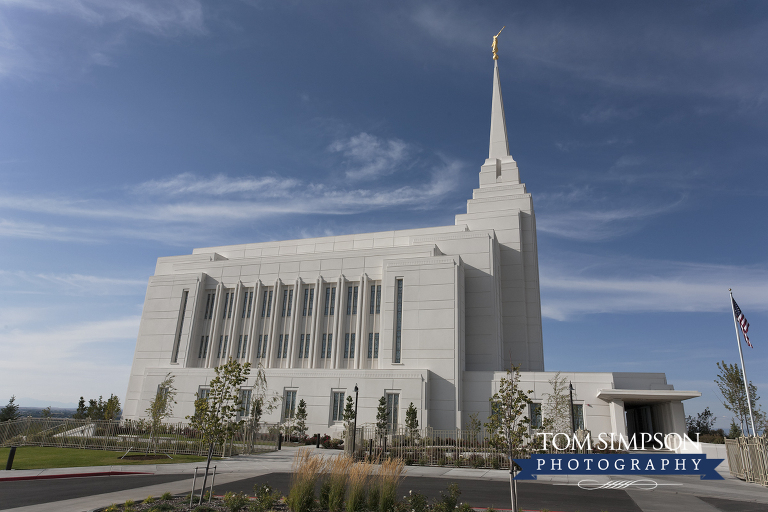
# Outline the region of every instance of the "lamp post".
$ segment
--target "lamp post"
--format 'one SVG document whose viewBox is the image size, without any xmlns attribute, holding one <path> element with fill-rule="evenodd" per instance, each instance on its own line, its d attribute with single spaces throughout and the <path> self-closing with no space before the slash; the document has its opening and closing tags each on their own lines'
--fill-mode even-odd
<svg viewBox="0 0 768 512">
<path fill-rule="evenodd" d="M 575 424 L 574 410 L 573 399 L 573 395 L 574 387 L 573 387 L 571 382 L 569 381 L 570 406 L 571 425 L 572 427 L 572 434 L 575 434 L 575 429 L 576 431 Z"/>
<path fill-rule="evenodd" d="M 358 407 L 358 393 L 359 389 L 356 383 L 354 388 L 355 394 L 355 412 L 353 421 L 354 421 L 352 441 L 352 451 L 353 461 L 355 456 L 356 438 L 356 423 Z"/>
</svg>

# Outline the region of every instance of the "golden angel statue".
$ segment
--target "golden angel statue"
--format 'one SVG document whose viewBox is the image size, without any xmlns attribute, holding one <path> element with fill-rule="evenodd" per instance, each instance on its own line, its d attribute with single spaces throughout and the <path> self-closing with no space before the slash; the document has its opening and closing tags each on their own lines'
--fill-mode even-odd
<svg viewBox="0 0 768 512">
<path fill-rule="evenodd" d="M 493 54 L 493 58 L 494 60 L 498 60 L 498 53 L 497 55 L 498 47 L 498 37 L 504 29 L 505 25 L 499 32 L 496 36 L 493 36 L 492 50 Z"/>
</svg>

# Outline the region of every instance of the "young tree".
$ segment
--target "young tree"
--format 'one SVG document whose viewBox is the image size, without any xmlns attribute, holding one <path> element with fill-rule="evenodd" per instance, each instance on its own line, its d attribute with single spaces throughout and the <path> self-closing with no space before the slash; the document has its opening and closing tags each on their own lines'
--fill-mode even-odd
<svg viewBox="0 0 768 512">
<path fill-rule="evenodd" d="M 471 439 L 473 443 L 477 443 L 480 432 L 482 425 L 478 417 L 478 412 L 469 415 L 469 420 L 467 428 L 471 435 Z"/>
<path fill-rule="evenodd" d="M 409 432 L 410 436 L 412 440 L 418 435 L 418 431 L 419 423 L 417 417 L 417 411 L 412 401 L 406 411 L 405 418 L 405 425 Z"/>
<path fill-rule="evenodd" d="M 199 396 L 195 402 L 196 413 L 192 416 L 187 416 L 191 426 L 200 431 L 204 442 L 209 443 L 209 449 L 203 486 L 205 488 L 214 446 L 218 444 L 223 445 L 242 424 L 244 420 L 236 421 L 237 414 L 243 409 L 239 391 L 242 383 L 246 381 L 250 372 L 250 363 L 241 364 L 231 358 L 228 362 L 214 369 L 216 376 L 209 383 L 210 388 L 207 399 Z"/>
<path fill-rule="evenodd" d="M 386 397 L 382 396 L 379 401 L 378 407 L 377 408 L 376 425 L 377 434 L 380 436 L 384 436 L 387 432 L 389 424 L 389 414 L 387 408 Z"/>
<path fill-rule="evenodd" d="M 112 394 L 111 394 L 109 399 L 105 402 L 104 402 L 102 415 L 104 420 L 115 420 L 119 418 L 121 413 L 121 405 L 118 397 Z"/>
<path fill-rule="evenodd" d="M 9 421 L 15 420 L 21 417 L 18 404 L 15 403 L 15 394 L 9 400 L 8 404 L 0 410 L 0 422 Z"/>
<path fill-rule="evenodd" d="M 174 399 L 177 391 L 174 385 L 175 376 L 169 372 L 158 386 L 156 394 L 150 402 L 145 412 L 147 414 L 150 426 L 150 445 L 154 451 L 156 451 L 155 442 L 163 420 L 172 415 L 173 407 L 176 403 Z"/>
<path fill-rule="evenodd" d="M 508 454 L 510 467 L 510 486 L 512 510 L 518 510 L 516 488 L 513 478 L 514 458 L 525 456 L 528 438 L 529 418 L 524 414 L 531 401 L 529 396 L 533 391 L 523 391 L 520 387 L 520 376 L 519 367 L 513 367 L 507 371 L 507 377 L 501 379 L 498 391 L 490 398 L 491 412 L 486 428 L 491 437 L 491 444 L 498 449 Z"/>
<path fill-rule="evenodd" d="M 270 414 L 279 407 L 282 397 L 276 392 L 269 390 L 263 365 L 259 363 L 256 369 L 255 377 L 255 381 L 253 386 L 249 421 L 254 429 L 258 430 L 259 424 L 263 413 Z"/>
<path fill-rule="evenodd" d="M 87 409 L 85 403 L 84 397 L 82 395 L 79 400 L 78 406 L 76 412 L 71 416 L 75 419 L 83 419 L 87 418 Z"/>
<path fill-rule="evenodd" d="M 730 429 L 728 434 L 727 437 L 731 439 L 735 439 L 741 437 L 742 435 L 742 431 L 738 424 L 736 423 L 735 419 L 732 418 L 730 426 Z"/>
<path fill-rule="evenodd" d="M 46 418 L 48 418 L 52 417 L 51 405 L 41 410 L 41 417 Z"/>
<path fill-rule="evenodd" d="M 747 401 L 747 397 L 744 386 L 744 381 L 741 370 L 736 364 L 728 364 L 723 361 L 716 363 L 719 372 L 714 382 L 717 384 L 721 395 L 721 402 L 725 408 L 734 414 L 740 426 L 742 432 L 749 432 L 748 426 L 749 422 L 749 407 Z M 764 415 L 758 405 L 758 401 L 760 398 L 757 394 L 757 389 L 750 380 L 749 385 L 749 394 L 751 401 L 753 417 L 756 425 L 761 424 L 764 419 Z"/>
<path fill-rule="evenodd" d="M 548 382 L 552 389 L 552 393 L 545 393 L 546 400 L 542 407 L 542 431 L 554 433 L 570 433 L 572 429 L 572 425 L 570 405 L 570 398 L 568 386 L 566 378 L 561 376 L 559 371 Z"/>
<path fill-rule="evenodd" d="M 351 395 L 348 395 L 346 399 L 345 406 L 343 411 L 344 429 L 344 434 L 345 438 L 351 431 L 353 427 L 356 416 L 354 409 L 354 402 Z"/>
<path fill-rule="evenodd" d="M 713 428 L 716 418 L 709 409 L 707 406 L 704 411 L 700 413 L 698 413 L 696 417 L 690 416 L 686 416 L 686 425 L 687 435 L 693 439 L 697 433 L 703 435 L 713 433 Z"/>
<path fill-rule="evenodd" d="M 304 399 L 300 399 L 295 415 L 296 423 L 293 429 L 297 436 L 301 438 L 305 437 L 308 427 L 306 423 L 307 417 L 306 403 Z"/>
</svg>

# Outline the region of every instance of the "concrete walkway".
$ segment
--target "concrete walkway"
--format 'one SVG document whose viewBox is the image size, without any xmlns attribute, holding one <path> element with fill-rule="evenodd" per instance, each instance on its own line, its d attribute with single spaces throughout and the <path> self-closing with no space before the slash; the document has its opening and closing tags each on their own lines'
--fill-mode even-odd
<svg viewBox="0 0 768 512">
<path fill-rule="evenodd" d="M 150 495 L 158 496 L 166 492 L 174 494 L 189 493 L 191 489 L 191 479 L 196 467 L 203 469 L 205 463 L 185 463 L 179 464 L 112 466 L 0 471 L 0 479 L 59 477 L 65 475 L 72 477 L 99 472 L 144 472 L 158 475 L 165 474 L 189 474 L 191 478 L 180 481 L 69 500 L 10 509 L 15 512 L 44 512 L 65 511 L 82 512 L 131 499 L 142 499 Z M 724 480 L 700 480 L 698 476 L 666 477 L 653 478 L 660 485 L 651 491 L 628 488 L 627 493 L 644 512 L 681 511 L 690 510 L 713 511 L 718 509 L 698 499 L 699 497 L 727 499 L 741 502 L 765 505 L 768 511 L 768 488 L 746 483 L 732 477 L 726 472 L 720 472 Z M 311 449 L 315 452 L 326 457 L 340 456 L 340 451 L 308 448 L 284 447 L 281 451 L 242 456 L 216 461 L 216 483 L 221 484 L 271 473 L 290 473 L 294 456 L 299 449 Z M 406 468 L 406 475 L 424 477 L 463 480 L 489 481 L 509 481 L 509 472 L 501 470 L 411 466 Z M 576 475 L 567 477 L 542 477 L 532 482 L 543 485 L 574 486 L 574 492 L 590 492 L 578 488 L 578 483 L 584 477 Z M 600 484 L 613 480 L 627 480 L 627 477 L 605 477 Z M 0 492 L 4 484 L 0 480 Z"/>
</svg>

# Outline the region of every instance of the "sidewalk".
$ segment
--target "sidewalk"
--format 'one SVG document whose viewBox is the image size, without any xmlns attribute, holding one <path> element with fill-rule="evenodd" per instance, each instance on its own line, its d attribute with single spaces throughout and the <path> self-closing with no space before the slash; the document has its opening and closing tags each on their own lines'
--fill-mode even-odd
<svg viewBox="0 0 768 512">
<path fill-rule="evenodd" d="M 15 512 L 29 512 L 66 511 L 81 512 L 150 495 L 158 496 L 165 492 L 178 493 L 188 493 L 191 488 L 191 478 L 196 468 L 204 469 L 204 463 L 113 466 L 28 470 L 0 471 L 0 479 L 45 478 L 66 476 L 75 477 L 100 472 L 129 473 L 140 472 L 158 475 L 169 474 L 187 474 L 191 477 L 180 481 L 69 500 L 9 509 Z M 694 505 L 703 511 L 719 510 L 701 501 L 698 497 L 724 499 L 768 505 L 768 489 L 757 485 L 743 482 L 721 471 L 724 480 L 700 480 L 698 476 L 653 478 L 660 486 L 652 491 L 626 489 L 627 493 L 643 511 L 677 510 L 692 510 Z M 340 455 L 341 451 L 318 449 L 311 447 L 285 447 L 280 451 L 238 457 L 216 461 L 216 484 L 222 484 L 272 473 L 290 473 L 294 456 L 299 449 L 311 449 L 322 456 L 333 457 Z M 509 472 L 502 470 L 409 466 L 405 472 L 406 476 L 481 481 L 509 481 Z M 576 486 L 583 476 L 574 475 L 569 477 L 543 477 L 530 482 L 545 485 L 573 486 L 574 491 L 585 492 Z M 598 483 L 628 479 L 625 477 L 606 477 Z"/>
</svg>

